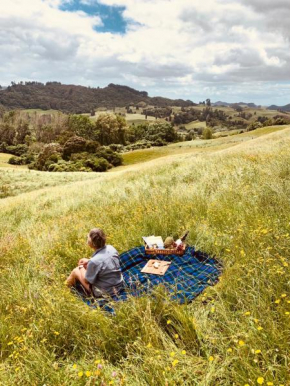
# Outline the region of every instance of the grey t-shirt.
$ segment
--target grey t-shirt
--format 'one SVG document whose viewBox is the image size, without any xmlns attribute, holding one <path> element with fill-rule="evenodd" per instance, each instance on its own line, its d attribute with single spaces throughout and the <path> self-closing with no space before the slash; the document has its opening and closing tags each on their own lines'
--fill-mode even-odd
<svg viewBox="0 0 290 386">
<path fill-rule="evenodd" d="M 98 289 L 103 292 L 107 294 L 112 295 L 117 294 L 124 286 L 123 278 L 120 266 L 119 255 L 117 251 L 112 245 L 107 245 L 101 249 L 97 250 L 89 261 L 87 267 L 85 278 L 92 286 L 93 293 L 97 296 Z"/>
</svg>

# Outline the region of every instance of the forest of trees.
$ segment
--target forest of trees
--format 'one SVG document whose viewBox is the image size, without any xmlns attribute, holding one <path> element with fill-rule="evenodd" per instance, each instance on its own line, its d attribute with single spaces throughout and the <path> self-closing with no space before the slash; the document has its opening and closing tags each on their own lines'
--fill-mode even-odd
<svg viewBox="0 0 290 386">
<path fill-rule="evenodd" d="M 127 105 L 136 105 L 141 102 L 159 107 L 173 106 L 190 106 L 194 105 L 192 101 L 176 100 L 172 100 L 167 98 L 157 97 L 149 98 L 147 91 L 138 91 L 132 88 L 125 86 L 110 84 L 106 87 L 102 88 L 95 88 L 71 85 L 64 85 L 58 82 L 48 82 L 45 84 L 38 82 L 23 82 L 17 83 L 11 82 L 10 86 L 0 92 L 0 104 L 7 109 L 41 109 L 46 110 L 53 109 L 68 113 L 72 113 L 76 114 L 83 113 L 87 113 L 99 107 L 113 108 L 116 107 L 123 107 Z"/>
<path fill-rule="evenodd" d="M 265 126 L 286 124 L 290 123 L 290 115 L 289 119 L 284 115 L 282 116 L 278 114 L 270 119 L 264 116 L 256 116 L 254 122 L 249 122 L 253 115 L 245 110 L 245 112 L 241 106 L 236 106 L 234 115 L 227 115 L 223 110 L 211 107 L 209 98 L 206 103 L 204 103 L 205 107 L 201 110 L 193 108 L 181 108 L 180 112 L 174 114 L 172 121 L 174 125 L 183 125 L 195 121 L 206 122 L 207 127 L 213 128 L 217 127 L 221 127 L 229 129 L 248 130 L 252 130 L 259 127 Z"/>
<path fill-rule="evenodd" d="M 173 126 L 168 123 L 146 123 L 139 125 L 128 126 L 123 117 L 107 113 L 99 115 L 95 121 L 84 115 L 47 114 L 29 113 L 18 111 L 5 111 L 0 108 L 0 152 L 13 154 L 9 162 L 16 165 L 27 164 L 29 168 L 45 171 L 105 171 L 110 168 L 122 164 L 122 157 L 120 153 L 123 151 L 154 146 L 162 146 L 179 139 Z"/>
</svg>

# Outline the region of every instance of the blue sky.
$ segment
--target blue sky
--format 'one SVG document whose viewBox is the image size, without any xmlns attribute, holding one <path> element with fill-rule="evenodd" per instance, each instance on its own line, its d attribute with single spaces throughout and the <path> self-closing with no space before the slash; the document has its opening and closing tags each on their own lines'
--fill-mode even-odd
<svg viewBox="0 0 290 386">
<path fill-rule="evenodd" d="M 82 11 L 91 16 L 98 16 L 101 18 L 103 25 L 94 27 L 95 30 L 101 32 L 107 32 L 123 34 L 126 32 L 126 26 L 127 24 L 122 15 L 122 14 L 126 7 L 118 6 L 110 6 L 102 4 L 96 1 L 94 2 L 82 2 L 78 0 L 73 0 L 69 2 L 61 4 L 59 8 L 62 10 L 70 12 Z"/>
<path fill-rule="evenodd" d="M 12 81 L 51 81 L 95 87 L 103 87 L 111 83 L 126 85 L 139 90 L 146 90 L 150 96 L 189 99 L 196 102 L 209 98 L 214 101 L 238 102 L 242 101 L 265 105 L 273 104 L 282 105 L 290 103 L 290 23 L 289 0 L 95 0 L 2 0 L 0 4 L 0 85 L 7 86 Z"/>
</svg>

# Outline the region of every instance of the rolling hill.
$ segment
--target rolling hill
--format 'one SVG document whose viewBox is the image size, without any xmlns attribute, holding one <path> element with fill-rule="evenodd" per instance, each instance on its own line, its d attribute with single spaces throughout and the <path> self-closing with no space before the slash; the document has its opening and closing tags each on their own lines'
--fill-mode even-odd
<svg viewBox="0 0 290 386">
<path fill-rule="evenodd" d="M 150 105 L 159 106 L 176 106 L 185 107 L 194 105 L 193 101 L 176 100 L 160 97 L 149 97 L 147 91 L 138 91 L 132 88 L 125 86 L 110 84 L 106 87 L 102 88 L 95 88 L 72 85 L 65 85 L 58 82 L 48 82 L 45 84 L 37 82 L 27 82 L 25 83 L 13 84 L 0 92 L 0 105 L 8 109 L 41 109 L 45 110 L 54 109 L 69 113 L 87 113 L 99 107 L 113 108 L 116 107 L 123 107 L 132 104 Z"/>
<path fill-rule="evenodd" d="M 290 112 L 290 104 L 286 104 L 288 105 L 282 106 L 272 105 L 267 108 L 269 110 L 276 110 Z"/>
<path fill-rule="evenodd" d="M 66 186 L 62 175 L 42 172 L 32 174 L 27 170 L 7 171 L 10 175 L 9 182 L 13 185 L 18 182 L 21 174 L 27 173 L 27 184 L 40 180 L 29 192 L 24 186 L 18 188 L 16 196 L 0 199 L 0 252 L 1 290 L 0 309 L 0 383 L 4 385 L 91 385 L 166 386 L 289 385 L 289 328 L 290 306 L 289 292 L 290 188 L 290 127 L 278 128 L 262 128 L 257 137 L 248 133 L 220 140 L 225 146 L 215 146 L 215 141 L 199 141 L 206 151 L 182 152 L 191 142 L 176 144 L 172 154 L 143 163 L 121 167 L 108 174 L 95 174 L 95 179 L 79 181 L 79 175 L 70 174 Z M 185 229 L 190 229 L 188 243 L 214 256 L 222 262 L 223 272 L 219 283 L 207 289 L 191 303 L 180 305 L 168 297 L 161 285 L 152 296 L 132 297 L 128 301 L 114 305 L 116 313 L 114 317 L 100 309 L 93 309 L 70 293 L 64 284 L 64 280 L 79 258 L 89 255 L 85 240 L 88 230 L 94 226 L 103 226 L 109 237 L 109 242 L 122 252 L 141 244 L 141 236 L 153 234 L 165 236 L 183 233 Z M 45 186 L 45 181 L 52 179 L 50 186 Z"/>
</svg>

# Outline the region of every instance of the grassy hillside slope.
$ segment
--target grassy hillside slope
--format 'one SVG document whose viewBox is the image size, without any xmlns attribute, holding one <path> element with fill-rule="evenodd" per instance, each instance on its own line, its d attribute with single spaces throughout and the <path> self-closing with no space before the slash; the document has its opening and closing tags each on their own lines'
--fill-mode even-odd
<svg viewBox="0 0 290 386">
<path fill-rule="evenodd" d="M 0 168 L 0 199 L 11 196 L 15 196 L 22 193 L 33 191 L 52 186 L 59 186 L 68 185 L 62 188 L 65 189 L 70 189 L 68 184 L 72 182 L 95 179 L 99 177 L 99 174 L 93 173 L 70 172 L 68 173 L 56 173 L 40 172 L 32 170 L 28 170 L 20 166 L 16 166 L 13 168 L 5 168 L 7 167 Z"/>
<path fill-rule="evenodd" d="M 252 139 L 260 137 L 270 133 L 282 130 L 290 126 L 272 126 L 268 127 L 262 128 L 249 132 L 228 136 L 224 138 L 218 138 L 210 140 L 197 140 L 174 143 L 163 147 L 158 147 L 141 150 L 137 150 L 126 153 L 123 154 L 124 164 L 125 165 L 139 164 L 137 163 L 148 161 L 162 157 L 174 155 L 178 156 L 185 153 L 201 154 L 207 152 L 212 152 L 231 147 L 246 141 L 251 141 Z M 114 169 L 110 170 L 114 172 Z"/>
<path fill-rule="evenodd" d="M 290 127 L 228 148 L 195 155 L 191 153 L 163 158 L 100 175 L 97 179 L 70 184 L 69 188 L 51 187 L 0 200 L 0 269 L 1 275 L 0 326 L 0 385 L 7 385 L 199 385 L 289 385 L 290 296 L 289 285 L 290 223 Z M 164 236 L 180 234 L 186 229 L 190 230 L 189 243 L 211 254 L 215 254 L 223 263 L 224 269 L 220 282 L 190 304 L 182 306 L 170 301 L 160 288 L 154 299 L 147 297 L 116 305 L 116 317 L 110 317 L 100 310 L 92 310 L 72 296 L 64 285 L 65 278 L 80 257 L 90 255 L 85 243 L 87 231 L 94 226 L 102 226 L 109 235 L 108 241 L 121 252 L 139 244 L 143 235 L 155 234 Z"/>
</svg>

